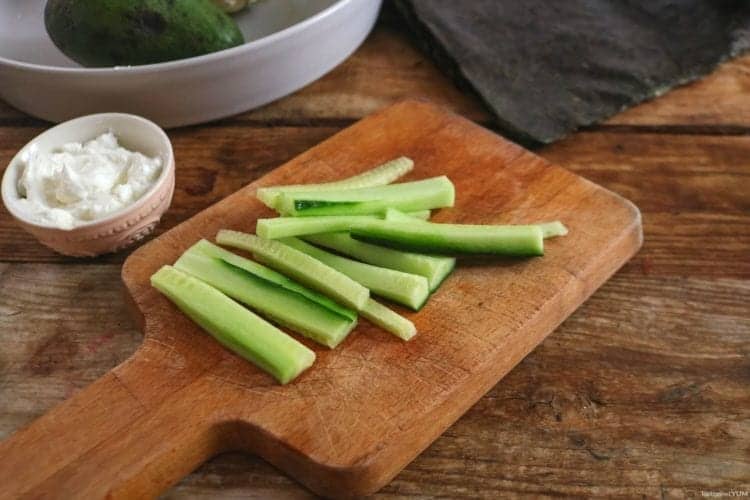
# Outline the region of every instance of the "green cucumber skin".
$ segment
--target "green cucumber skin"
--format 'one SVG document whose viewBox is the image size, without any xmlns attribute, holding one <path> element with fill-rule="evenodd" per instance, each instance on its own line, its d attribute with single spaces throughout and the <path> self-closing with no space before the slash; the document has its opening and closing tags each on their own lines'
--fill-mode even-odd
<svg viewBox="0 0 750 500">
<path fill-rule="evenodd" d="M 327 183 L 278 186 L 267 187 L 258 189 L 256 195 L 268 208 L 279 209 L 278 200 L 282 192 L 310 192 L 341 189 L 351 189 L 380 186 L 389 184 L 401 177 L 413 169 L 414 163 L 409 157 L 399 157 L 355 176 Z"/>
<path fill-rule="evenodd" d="M 371 298 L 361 312 L 362 316 L 378 326 L 395 335 L 403 340 L 408 341 L 416 335 L 417 331 L 415 326 L 411 321 L 372 299 Z"/>
<path fill-rule="evenodd" d="M 294 201 L 294 213 L 299 214 L 304 211 L 307 211 L 304 213 L 313 213 L 317 209 L 322 209 L 317 212 L 321 212 L 332 211 L 330 209 L 334 209 L 339 212 L 345 212 L 350 213 L 356 210 L 359 203 L 355 202 L 342 202 L 328 201 L 306 200 L 301 200 L 297 201 Z"/>
<path fill-rule="evenodd" d="M 343 273 L 369 289 L 373 293 L 416 310 L 421 309 L 429 297 L 429 287 L 427 279 L 423 276 L 375 266 L 332 254 L 296 238 L 287 238 L 279 241 L 319 260 L 325 264 Z"/>
<path fill-rule="evenodd" d="M 351 331 L 356 325 L 356 320 L 351 321 L 301 296 L 256 276 L 249 272 L 218 259 L 198 252 L 189 250 L 178 259 L 174 267 L 198 278 L 230 297 L 241 302 L 277 323 L 309 338 L 329 348 L 335 348 Z"/>
<path fill-rule="evenodd" d="M 323 294 L 307 288 L 282 274 L 272 269 L 235 254 L 206 240 L 202 239 L 192 246 L 187 252 L 198 252 L 208 256 L 220 259 L 233 266 L 253 274 L 258 277 L 269 282 L 282 287 L 290 292 L 295 293 L 351 321 L 357 320 L 357 312 L 352 309 L 342 306 Z"/>
<path fill-rule="evenodd" d="M 387 246 L 420 252 L 439 254 L 488 254 L 523 257 L 532 256 L 544 255 L 543 230 L 537 225 L 521 226 L 507 226 L 444 224 L 416 221 L 393 221 L 373 220 L 352 228 L 351 233 L 353 238 Z"/>
<path fill-rule="evenodd" d="M 170 266 L 164 266 L 151 277 L 151 284 L 168 298 L 189 317 L 217 340 L 221 344 L 273 376 L 282 384 L 288 383 L 313 364 L 316 353 L 206 283 Z"/>
<path fill-rule="evenodd" d="M 335 270 L 306 254 L 274 240 L 267 240 L 250 234 L 227 230 L 220 230 L 215 240 L 220 244 L 237 248 L 253 253 L 257 258 L 262 256 L 262 262 L 291 277 L 305 285 L 327 295 L 343 305 L 359 310 L 365 305 L 369 296 L 369 290 L 347 276 Z"/>
<path fill-rule="evenodd" d="M 282 192 L 278 203 L 282 213 L 297 216 L 333 215 L 362 215 L 382 213 L 390 207 L 406 211 L 413 211 L 453 206 L 455 199 L 455 189 L 448 177 L 442 176 L 423 180 L 377 187 L 332 191 L 323 191 L 308 193 L 296 193 Z"/>
<path fill-rule="evenodd" d="M 346 232 L 308 235 L 304 239 L 319 246 L 325 247 L 367 263 L 408 273 L 421 275 L 428 279 L 430 292 L 434 292 L 454 270 L 456 261 L 455 257 L 436 256 L 416 253 L 375 245 L 354 239 Z"/>
</svg>

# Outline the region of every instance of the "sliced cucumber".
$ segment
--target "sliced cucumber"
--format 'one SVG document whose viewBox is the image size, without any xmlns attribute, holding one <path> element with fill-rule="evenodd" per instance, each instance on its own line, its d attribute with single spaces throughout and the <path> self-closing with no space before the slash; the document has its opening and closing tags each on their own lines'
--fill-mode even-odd
<svg viewBox="0 0 750 500">
<path fill-rule="evenodd" d="M 404 211 L 412 211 L 453 206 L 455 198 L 454 186 L 447 177 L 443 176 L 424 180 L 376 187 L 344 190 L 307 192 L 300 193 L 282 192 L 278 202 L 281 213 L 296 216 L 327 215 L 359 215 L 383 213 L 389 206 Z"/>
<path fill-rule="evenodd" d="M 482 225 L 442 224 L 420 221 L 371 220 L 353 227 L 351 231 L 352 237 L 378 244 L 428 253 L 447 254 L 465 253 L 474 254 L 494 254 L 512 256 L 535 256 L 544 254 L 543 231 L 538 225 Z"/>
<path fill-rule="evenodd" d="M 275 239 L 312 234 L 345 231 L 368 220 L 377 220 L 382 218 L 376 215 L 335 215 L 331 216 L 283 217 L 256 220 L 256 233 L 261 237 L 267 239 Z M 430 210 L 422 210 L 400 214 L 404 217 L 408 216 L 423 220 L 427 220 L 430 216 Z"/>
<path fill-rule="evenodd" d="M 251 252 L 261 261 L 307 286 L 325 294 L 340 303 L 358 310 L 364 306 L 369 296 L 369 290 L 347 276 L 306 254 L 277 241 L 264 239 L 255 235 L 229 230 L 220 230 L 215 240 L 220 244 L 237 248 Z"/>
<path fill-rule="evenodd" d="M 368 288 L 373 293 L 392 300 L 418 311 L 424 304 L 429 296 L 429 288 L 427 279 L 423 276 L 375 266 L 336 255 L 316 247 L 296 238 L 286 238 L 279 241 L 319 260 L 325 264 L 339 271 Z"/>
<path fill-rule="evenodd" d="M 310 192 L 326 190 L 351 189 L 380 186 L 389 184 L 412 170 L 414 164 L 412 160 L 406 157 L 399 157 L 358 175 L 337 181 L 319 184 L 292 185 L 267 187 L 258 189 L 256 195 L 269 208 L 278 209 L 277 202 L 281 192 Z"/>
<path fill-rule="evenodd" d="M 313 364 L 316 354 L 307 347 L 240 305 L 213 287 L 196 278 L 170 266 L 164 266 L 151 277 L 151 284 L 165 295 L 185 313 L 223 345 L 273 376 L 282 384 L 288 383 Z"/>
<path fill-rule="evenodd" d="M 564 236 L 568 234 L 568 229 L 561 221 L 550 221 L 533 224 L 539 226 L 542 230 L 544 239 L 553 237 Z M 423 220 L 429 220 L 429 214 L 424 218 L 420 212 L 415 212 L 405 213 L 393 208 L 388 208 L 385 213 L 384 219 L 394 221 L 408 221 L 417 218 Z"/>
<path fill-rule="evenodd" d="M 350 216 L 341 215 L 339 216 L 282 217 L 263 219 L 258 219 L 256 225 L 256 233 L 261 237 L 267 239 L 276 239 L 309 234 L 323 233 L 348 230 L 356 225 L 361 224 L 369 220 L 376 220 L 380 217 L 372 215 Z"/>
<path fill-rule="evenodd" d="M 243 303 L 275 322 L 330 348 L 336 347 L 351 331 L 358 321 L 345 318 L 295 292 L 289 291 L 281 286 L 261 278 L 239 267 L 234 266 L 220 259 L 208 256 L 198 250 L 190 249 L 175 262 L 174 267 L 198 278 L 234 299 Z"/>
<path fill-rule="evenodd" d="M 403 340 L 408 341 L 416 335 L 417 331 L 415 326 L 411 321 L 372 299 L 369 299 L 366 305 L 361 311 L 362 316 L 369 320 L 376 325 L 395 335 Z"/>
<path fill-rule="evenodd" d="M 353 321 L 357 319 L 357 312 L 352 309 L 342 306 L 321 293 L 314 291 L 279 273 L 267 267 L 235 254 L 204 239 L 192 246 L 188 251 L 195 251 L 211 257 L 218 258 L 231 265 L 239 268 L 267 281 L 282 287 L 291 292 L 296 293 L 318 304 L 343 317 Z"/>
<path fill-rule="evenodd" d="M 568 234 L 568 229 L 562 222 L 558 221 L 552 221 L 550 222 L 545 222 L 537 224 L 541 227 L 543 234 L 544 239 L 552 237 L 564 236 Z"/>
<path fill-rule="evenodd" d="M 354 239 L 347 232 L 334 233 L 307 235 L 304 239 L 317 245 L 325 247 L 367 263 L 408 273 L 420 275 L 427 278 L 430 291 L 435 291 L 455 267 L 455 257 L 427 255 L 394 249 L 368 243 Z"/>
</svg>

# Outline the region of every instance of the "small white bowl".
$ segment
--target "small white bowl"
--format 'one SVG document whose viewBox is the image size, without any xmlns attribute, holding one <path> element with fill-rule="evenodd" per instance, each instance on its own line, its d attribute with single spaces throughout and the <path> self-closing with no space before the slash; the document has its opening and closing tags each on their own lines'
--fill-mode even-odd
<svg viewBox="0 0 750 500">
<path fill-rule="evenodd" d="M 263 0 L 234 17 L 247 42 L 239 46 L 201 56 L 149 65 L 100 68 L 85 68 L 68 59 L 52 43 L 44 27 L 44 0 L 0 0 L 0 97 L 18 109 L 36 117 L 56 122 L 87 114 L 114 111 L 137 114 L 151 119 L 165 128 L 199 123 L 239 113 L 265 104 L 290 93 L 319 78 L 343 61 L 360 45 L 374 25 L 382 0 Z"/>
<path fill-rule="evenodd" d="M 21 226 L 45 245 L 62 254 L 74 256 L 93 256 L 120 250 L 140 240 L 152 232 L 171 202 L 174 190 L 175 168 L 172 145 L 165 132 L 157 124 L 138 116 L 119 113 L 105 113 L 80 117 L 63 123 L 47 130 L 25 145 L 12 159 L 3 176 L 1 189 L 3 202 L 7 210 Z M 122 146 L 150 157 L 159 157 L 162 161 L 162 172 L 152 187 L 140 198 L 133 203 L 105 217 L 85 223 L 68 230 L 42 225 L 29 219 L 18 206 L 19 196 L 17 182 L 23 157 L 32 144 L 42 153 L 51 151 L 69 142 L 85 142 L 111 130 L 115 134 Z"/>
</svg>

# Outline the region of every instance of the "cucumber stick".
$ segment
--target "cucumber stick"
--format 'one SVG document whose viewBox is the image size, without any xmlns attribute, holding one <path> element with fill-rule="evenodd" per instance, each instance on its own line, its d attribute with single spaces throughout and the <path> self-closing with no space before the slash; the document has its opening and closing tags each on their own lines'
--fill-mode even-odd
<svg viewBox="0 0 750 500">
<path fill-rule="evenodd" d="M 446 176 L 442 176 L 423 180 L 375 187 L 329 191 L 301 192 L 303 193 L 283 192 L 278 201 L 279 210 L 284 214 L 296 216 L 327 215 L 353 215 L 380 214 L 390 207 L 405 211 L 411 211 L 453 206 L 455 199 L 454 186 Z"/>
<path fill-rule="evenodd" d="M 467 253 L 472 254 L 494 254 L 512 256 L 535 256 L 544 254 L 543 231 L 539 225 L 485 225 L 441 224 L 422 221 L 371 220 L 353 227 L 351 231 L 352 237 L 373 243 L 421 252 L 443 254 Z"/>
<path fill-rule="evenodd" d="M 347 276 L 306 254 L 277 241 L 264 239 L 255 235 L 229 230 L 221 230 L 217 235 L 216 239 L 219 244 L 238 248 L 252 253 L 261 261 L 307 286 L 325 294 L 343 305 L 359 310 L 364 306 L 369 296 L 369 290 Z"/>
<path fill-rule="evenodd" d="M 267 239 L 276 239 L 309 234 L 323 233 L 341 231 L 347 231 L 352 227 L 370 220 L 376 220 L 380 217 L 372 215 L 350 216 L 341 215 L 339 216 L 282 217 L 263 219 L 258 219 L 256 225 L 256 232 L 258 236 Z"/>
<path fill-rule="evenodd" d="M 304 239 L 319 246 L 325 247 L 373 265 L 423 276 L 428 279 L 428 285 L 431 292 L 435 291 L 455 267 L 456 260 L 454 257 L 427 255 L 394 249 L 368 243 L 354 239 L 346 232 L 308 235 Z"/>
<path fill-rule="evenodd" d="M 367 319 L 376 325 L 395 335 L 403 340 L 408 341 L 416 335 L 417 331 L 415 326 L 411 321 L 372 299 L 369 299 L 365 306 L 360 312 Z"/>
<path fill-rule="evenodd" d="M 283 384 L 288 383 L 313 364 L 316 355 L 313 351 L 206 283 L 171 266 L 164 266 L 151 277 L 151 284 L 166 296 L 187 315 L 226 347 L 270 374 Z"/>
<path fill-rule="evenodd" d="M 358 321 L 345 318 L 300 295 L 217 258 L 208 256 L 193 248 L 183 254 L 174 265 L 174 267 L 194 276 L 277 323 L 314 340 L 330 348 L 336 347 L 351 331 Z"/>
<path fill-rule="evenodd" d="M 258 219 L 256 225 L 256 233 L 261 237 L 267 239 L 275 239 L 312 234 L 347 231 L 352 227 L 363 223 L 369 220 L 377 220 L 382 217 L 374 215 L 355 215 L 351 216 L 341 215 L 328 216 L 290 217 L 280 217 L 264 219 Z M 403 218 L 407 216 L 423 220 L 428 220 L 430 216 L 430 210 L 422 210 L 404 214 L 399 212 Z"/>
<path fill-rule="evenodd" d="M 424 304 L 429 296 L 429 288 L 427 279 L 423 276 L 375 266 L 336 255 L 316 247 L 296 238 L 286 238 L 279 241 L 309 255 L 337 270 L 370 289 L 371 293 L 384 297 L 411 308 L 418 311 Z"/>
<path fill-rule="evenodd" d="M 277 209 L 278 200 L 282 192 L 311 192 L 325 190 L 352 189 L 385 185 L 389 184 L 412 170 L 414 164 L 412 160 L 406 157 L 399 157 L 358 175 L 337 181 L 320 184 L 313 184 L 278 186 L 259 188 L 256 195 L 269 208 Z"/>
<path fill-rule="evenodd" d="M 544 239 L 553 237 L 564 236 L 568 234 L 568 228 L 561 222 L 556 220 L 556 221 L 543 222 L 532 224 L 539 226 L 542 230 Z M 418 218 L 424 220 L 428 220 L 430 216 L 424 217 L 417 217 L 418 212 L 404 213 L 396 209 L 388 208 L 385 213 L 384 219 L 392 221 L 409 221 Z"/>
<path fill-rule="evenodd" d="M 339 315 L 350 320 L 356 320 L 358 314 L 355 310 L 344 307 L 322 294 L 301 285 L 295 281 L 267 267 L 235 254 L 204 239 L 196 243 L 187 251 L 195 251 L 211 257 L 218 258 L 235 267 L 239 268 L 267 281 L 282 287 L 291 292 L 298 294 Z"/>
</svg>

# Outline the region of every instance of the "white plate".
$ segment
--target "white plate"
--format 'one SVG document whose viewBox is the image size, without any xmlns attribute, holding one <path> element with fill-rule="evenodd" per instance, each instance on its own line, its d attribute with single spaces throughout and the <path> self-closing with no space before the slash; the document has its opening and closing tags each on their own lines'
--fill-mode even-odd
<svg viewBox="0 0 750 500">
<path fill-rule="evenodd" d="M 43 11 L 46 0 L 0 0 L 0 97 L 20 110 L 37 117 L 56 122 L 87 114 L 118 111 L 144 116 L 166 128 L 205 122 L 255 108 L 288 94 L 321 77 L 349 56 L 363 41 L 373 26 L 382 0 L 264 0 L 236 18 L 248 42 L 243 45 L 203 56 L 152 65 L 106 68 L 84 68 L 67 58 L 53 45 L 44 28 Z"/>
</svg>

